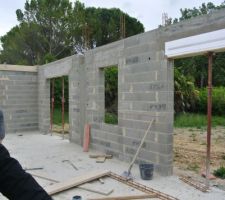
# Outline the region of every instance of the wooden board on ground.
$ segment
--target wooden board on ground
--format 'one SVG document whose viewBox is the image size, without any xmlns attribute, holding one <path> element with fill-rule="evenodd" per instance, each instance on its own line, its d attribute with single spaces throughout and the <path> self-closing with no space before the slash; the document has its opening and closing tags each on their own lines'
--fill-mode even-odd
<svg viewBox="0 0 225 200">
<path fill-rule="evenodd" d="M 96 163 L 104 163 L 106 159 L 106 157 L 99 157 L 96 159 Z"/>
<path fill-rule="evenodd" d="M 104 163 L 106 159 L 112 159 L 112 155 L 108 154 L 92 154 L 88 156 L 91 158 L 95 158 L 96 159 L 96 163 Z"/>
<path fill-rule="evenodd" d="M 139 195 L 125 196 L 109 197 L 100 198 L 96 198 L 88 199 L 89 200 L 123 200 L 138 199 L 146 199 L 153 198 L 157 198 L 157 195 L 155 194 L 145 194 L 143 195 Z"/>
<path fill-rule="evenodd" d="M 33 172 L 29 174 L 33 175 L 32 176 L 46 180 L 54 183 L 59 183 L 59 181 L 48 177 L 43 175 L 44 174 L 35 173 Z"/>
<path fill-rule="evenodd" d="M 121 176 L 109 171 L 105 171 L 101 172 L 99 171 L 95 171 L 97 172 L 92 172 L 79 177 L 76 177 L 72 179 L 46 187 L 45 189 L 49 195 L 53 195 L 58 193 L 83 184 L 103 177 L 107 176 L 118 181 L 123 183 L 147 194 L 152 196 L 147 198 L 156 198 L 163 200 L 178 200 L 178 199 L 174 197 L 156 190 L 140 183 L 135 182 L 131 180 L 127 180 L 127 179 Z M 117 200 L 125 198 L 132 199 L 138 199 L 137 196 L 131 196 L 127 197 L 122 196 L 124 197 L 112 197 Z M 104 198 L 102 199 L 109 200 L 111 199 Z"/>
<path fill-rule="evenodd" d="M 53 195 L 58 193 L 72 188 L 79 185 L 89 182 L 102 177 L 106 176 L 110 174 L 110 171 L 106 170 L 107 171 L 99 171 L 87 173 L 81 176 L 73 178 L 69 180 L 52 185 L 45 188 L 46 192 L 50 195 Z"/>
<path fill-rule="evenodd" d="M 77 188 L 87 191 L 92 192 L 98 194 L 100 194 L 106 196 L 110 195 L 114 190 L 112 189 L 107 189 L 109 190 L 103 189 L 97 189 L 86 185 L 84 186 L 78 186 Z"/>
<path fill-rule="evenodd" d="M 104 157 L 108 159 L 111 159 L 113 156 L 110 154 L 92 154 L 88 156 L 90 157 L 88 158 L 93 158 Z"/>
<path fill-rule="evenodd" d="M 106 190 L 105 188 L 103 192 L 102 189 L 103 191 L 102 187 L 100 191 L 100 189 L 93 188 L 92 186 L 88 186 L 87 184 L 83 186 L 82 185 L 77 187 L 77 188 L 91 192 L 98 194 L 104 195 L 107 196 L 113 192 L 115 190 L 111 189 L 110 189 L 106 191 Z M 51 182 L 58 183 L 59 183 L 59 181 L 48 177 L 43 175 L 44 174 L 30 173 L 32 176 L 40 178 Z"/>
</svg>

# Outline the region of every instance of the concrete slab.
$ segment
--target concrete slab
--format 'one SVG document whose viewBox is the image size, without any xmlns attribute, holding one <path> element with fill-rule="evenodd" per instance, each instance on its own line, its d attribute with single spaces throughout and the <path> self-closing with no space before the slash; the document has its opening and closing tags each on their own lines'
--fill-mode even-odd
<svg viewBox="0 0 225 200">
<path fill-rule="evenodd" d="M 42 170 L 29 171 L 47 176 L 59 181 L 66 180 L 72 177 L 79 176 L 93 170 L 100 169 L 107 169 L 119 174 L 127 170 L 128 164 L 113 158 L 114 159 L 107 159 L 105 163 L 96 163 L 94 159 L 89 159 L 89 154 L 101 153 L 102 152 L 93 151 L 86 153 L 83 152 L 81 147 L 73 143 L 71 143 L 67 140 L 62 140 L 62 138 L 57 135 L 52 135 L 54 136 L 40 134 L 39 132 L 34 132 L 30 133 L 26 133 L 8 134 L 3 144 L 8 148 L 12 156 L 18 159 L 24 168 L 30 168 L 43 167 Z M 154 179 L 150 181 L 144 181 L 140 178 L 138 166 L 134 166 L 132 173 L 134 176 L 136 181 L 160 191 L 183 200 L 211 200 L 216 199 L 225 200 L 225 192 L 221 190 L 214 188 L 208 193 L 203 193 L 185 184 L 179 180 L 177 176 L 163 177 L 154 174 Z M 89 186 L 103 191 L 104 190 L 115 189 L 111 196 L 142 194 L 143 193 L 127 186 L 109 178 L 104 178 L 104 185 L 97 181 L 86 184 Z M 54 196 L 54 200 L 67 200 L 72 199 L 73 196 L 77 195 L 81 195 L 84 199 L 98 197 L 105 197 L 101 195 L 79 189 L 73 189 Z M 38 178 L 35 179 L 44 187 L 54 183 Z M 61 162 L 64 160 L 70 160 L 79 170 L 75 170 L 68 162 Z M 0 195 L 0 200 L 4 200 L 6 199 Z"/>
</svg>

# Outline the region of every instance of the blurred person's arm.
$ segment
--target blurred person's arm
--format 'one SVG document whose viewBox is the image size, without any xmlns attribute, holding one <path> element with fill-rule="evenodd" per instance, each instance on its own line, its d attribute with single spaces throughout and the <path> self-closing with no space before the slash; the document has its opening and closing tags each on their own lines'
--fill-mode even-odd
<svg viewBox="0 0 225 200">
<path fill-rule="evenodd" d="M 24 171 L 21 166 L 17 160 L 11 157 L 7 149 L 1 144 L 0 145 L 0 192 L 9 199 L 24 200 L 52 200 L 51 198 L 44 190 L 35 180 L 32 176 Z"/>
<path fill-rule="evenodd" d="M 0 145 L 5 136 L 5 131 L 4 118 L 3 113 L 0 109 Z"/>
<path fill-rule="evenodd" d="M 0 192 L 9 199 L 12 200 L 53 200 L 35 180 L 31 175 L 25 172 L 17 160 L 11 157 L 8 151 L 1 143 L 5 136 L 5 132 L 4 119 L 2 111 L 0 109 Z"/>
</svg>

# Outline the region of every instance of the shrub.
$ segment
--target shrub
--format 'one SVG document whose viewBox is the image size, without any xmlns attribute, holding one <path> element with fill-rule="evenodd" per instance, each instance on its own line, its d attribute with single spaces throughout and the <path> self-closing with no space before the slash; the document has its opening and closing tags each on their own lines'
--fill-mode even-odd
<svg viewBox="0 0 225 200">
<path fill-rule="evenodd" d="M 216 170 L 215 169 L 213 174 L 217 177 L 224 179 L 225 179 L 225 167 L 222 166 Z"/>
<path fill-rule="evenodd" d="M 118 112 L 118 67 L 114 66 L 113 67 L 109 67 L 104 69 L 105 75 L 105 106 L 106 112 L 115 114 L 116 116 Z"/>
<path fill-rule="evenodd" d="M 225 87 L 214 87 L 212 91 L 212 111 L 213 115 L 224 115 L 225 113 Z M 199 97 L 197 103 L 198 111 L 202 113 L 207 113 L 207 95 L 208 93 L 207 88 L 204 88 L 199 90 Z"/>
<path fill-rule="evenodd" d="M 175 68 L 174 71 L 174 91 L 175 89 L 174 96 L 174 107 L 175 113 L 177 113 L 187 111 L 194 111 L 195 109 L 195 104 L 197 100 L 198 96 L 198 92 L 195 88 L 193 81 L 191 77 L 187 77 L 180 73 L 178 69 Z"/>
<path fill-rule="evenodd" d="M 116 114 L 112 113 L 105 113 L 105 123 L 110 124 L 118 124 L 118 118 Z"/>
</svg>

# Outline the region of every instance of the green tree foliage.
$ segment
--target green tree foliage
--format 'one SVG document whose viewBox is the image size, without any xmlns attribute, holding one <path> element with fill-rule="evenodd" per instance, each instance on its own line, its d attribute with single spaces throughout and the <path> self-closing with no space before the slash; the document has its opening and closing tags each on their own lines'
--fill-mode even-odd
<svg viewBox="0 0 225 200">
<path fill-rule="evenodd" d="M 176 59 L 174 63 L 176 70 L 177 68 L 180 72 L 186 76 L 192 77 L 193 79 L 193 81 L 197 87 L 203 87 L 207 85 L 207 75 L 208 63 L 207 56 L 196 56 L 196 57 L 177 59 Z"/>
<path fill-rule="evenodd" d="M 207 75 L 208 63 L 207 56 L 199 56 L 195 57 L 187 58 L 176 60 L 175 61 L 175 68 L 179 69 L 179 71 L 186 75 L 191 76 L 194 78 L 194 82 L 196 86 L 202 88 L 206 86 L 207 84 Z M 182 16 L 178 19 L 180 20 L 176 19 L 175 18 L 174 23 L 188 19 L 198 16 L 211 13 L 215 10 L 217 10 L 225 8 L 225 0 L 221 5 L 217 6 L 210 2 L 206 4 L 204 3 L 198 8 L 195 7 L 191 9 L 180 9 L 181 15 Z M 225 86 L 225 79 L 222 77 L 225 77 L 225 53 L 218 53 L 214 56 L 213 65 L 213 85 L 216 86 L 221 86 L 221 85 Z"/>
<path fill-rule="evenodd" d="M 175 83 L 175 103 L 174 108 L 176 113 L 184 111 L 193 111 L 206 112 L 207 104 L 207 92 L 205 88 L 207 86 L 208 62 L 207 55 L 203 56 L 198 56 L 180 59 L 176 59 L 174 63 L 175 69 L 175 77 L 174 75 Z M 223 9 L 225 8 L 225 0 L 221 5 L 217 6 L 210 2 L 206 4 L 205 2 L 198 8 L 195 7 L 191 9 L 186 8 L 184 9 L 180 9 L 181 17 L 173 20 L 171 18 L 167 20 L 167 25 L 199 16 L 212 13 L 216 10 Z M 225 53 L 217 53 L 213 58 L 213 86 L 225 86 Z M 213 106 L 213 113 L 219 114 L 224 113 L 223 101 L 219 100 L 221 96 L 221 89 L 216 89 L 213 93 L 213 101 L 216 103 Z M 200 93 L 200 99 L 198 99 L 197 91 L 194 87 L 201 88 Z"/>
<path fill-rule="evenodd" d="M 213 85 L 218 87 L 219 86 L 224 86 L 225 88 L 225 77 L 224 79 L 225 75 L 225 53 L 218 53 L 214 56 L 213 67 Z"/>
<path fill-rule="evenodd" d="M 5 62 L 9 64 L 26 64 L 30 65 L 43 64 L 49 62 L 84 51 L 86 47 L 89 48 L 93 48 L 118 40 L 120 37 L 120 16 L 123 12 L 118 9 L 88 8 L 78 1 L 73 4 L 68 0 L 27 0 L 24 7 L 24 10 L 18 9 L 16 13 L 19 25 L 11 29 L 5 36 L 1 37 L 2 49 L 0 56 L 0 63 Z M 144 31 L 143 25 L 135 19 L 125 14 L 126 20 L 126 36 L 130 36 Z"/>
<path fill-rule="evenodd" d="M 174 95 L 174 102 L 175 100 L 174 107 L 175 113 L 183 112 L 188 111 L 193 111 L 195 110 L 195 106 L 198 98 L 198 91 L 196 90 L 191 77 L 185 76 L 177 69 L 175 67 L 174 72 L 174 80 L 175 78 L 174 85 L 175 90 Z"/>
<path fill-rule="evenodd" d="M 54 104 L 56 108 L 60 108 L 61 110 L 62 102 L 62 77 L 58 78 L 55 78 L 54 81 Z M 68 111 L 69 109 L 69 83 L 68 76 L 64 76 L 64 96 L 65 100 L 64 104 L 65 102 L 64 108 L 65 106 L 65 111 Z M 52 94 L 52 81 L 51 83 L 51 96 Z M 52 99 L 52 96 L 51 97 Z"/>
<path fill-rule="evenodd" d="M 217 10 L 225 8 L 225 1 L 224 1 L 221 3 L 222 4 L 217 6 L 212 3 L 213 2 L 209 2 L 206 4 L 207 3 L 202 3 L 202 5 L 198 8 L 195 7 L 191 9 L 189 8 L 180 9 L 181 15 L 181 16 L 178 20 L 176 17 L 173 21 L 173 23 L 177 23 L 177 22 L 181 21 L 195 17 L 202 15 L 208 14 L 214 11 L 215 10 Z"/>
<path fill-rule="evenodd" d="M 144 32 L 144 28 L 142 24 L 136 19 L 131 17 L 125 13 L 122 13 L 120 9 L 112 8 L 113 9 L 97 8 L 91 7 L 86 9 L 86 19 L 90 34 L 91 41 L 90 42 L 90 47 L 92 48 L 96 46 L 100 46 L 117 40 L 120 38 L 120 16 L 123 14 L 125 15 L 126 27 L 126 34 L 125 32 L 126 37 L 127 37 L 138 34 L 139 33 Z"/>
<path fill-rule="evenodd" d="M 20 55 L 16 60 L 14 57 L 17 52 L 22 52 L 22 55 L 25 59 L 27 64 L 33 65 L 37 64 L 41 64 L 64 57 L 71 54 L 73 49 L 70 42 L 71 38 L 69 36 L 68 30 L 69 24 L 67 19 L 71 16 L 73 12 L 71 3 L 67 0 L 56 0 L 52 1 L 40 0 L 33 0 L 29 1 L 26 1 L 25 6 L 23 11 L 19 9 L 16 12 L 17 18 L 20 23 L 17 27 L 15 32 L 13 28 L 11 31 L 1 38 L 3 49 L 1 53 L 1 60 L 10 64 L 20 64 Z M 14 49 L 8 54 L 4 53 L 8 50 Z M 5 41 L 13 41 L 14 46 L 9 42 Z M 14 35 L 10 34 L 12 31 Z"/>
<path fill-rule="evenodd" d="M 113 113 L 116 115 L 118 114 L 118 67 L 110 67 L 104 69 L 105 75 L 105 106 L 106 112 Z"/>
<path fill-rule="evenodd" d="M 2 46 L 3 50 L 1 52 L 0 59 L 2 62 L 6 62 L 12 64 L 23 64 L 27 65 L 32 64 L 30 65 L 36 64 L 35 61 L 36 60 L 41 56 L 39 53 L 38 49 L 40 45 L 37 40 L 36 36 L 35 36 L 39 29 L 38 29 L 37 25 L 32 23 L 29 25 L 25 23 L 23 23 L 11 29 L 5 36 L 1 37 Z"/>
<path fill-rule="evenodd" d="M 199 56 L 179 59 L 175 60 L 175 106 L 175 113 L 183 111 L 200 112 L 205 114 L 207 109 L 207 90 L 205 87 L 207 86 L 208 62 L 207 56 Z M 220 9 L 225 8 L 225 0 L 221 5 L 217 6 L 210 2 L 206 4 L 204 2 L 199 8 L 187 9 L 181 9 L 181 18 L 173 20 L 173 24 L 174 23 L 202 15 L 207 14 Z M 225 53 L 217 53 L 213 59 L 213 86 L 225 86 Z M 224 94 L 224 88 L 221 87 L 217 88 L 213 88 L 213 115 L 224 115 L 224 109 L 225 111 L 224 102 L 225 97 Z M 195 87 L 202 88 L 198 93 Z"/>
<path fill-rule="evenodd" d="M 5 36 L 1 37 L 2 49 L 0 56 L 0 63 L 32 65 L 43 64 L 51 62 L 59 59 L 68 56 L 78 53 L 83 53 L 84 50 L 97 47 L 120 39 L 120 16 L 125 14 L 126 28 L 126 37 L 128 37 L 139 33 L 144 32 L 144 26 L 136 19 L 131 17 L 118 9 L 92 8 L 85 8 L 85 5 L 76 0 L 73 5 L 69 0 L 27 0 L 24 7 L 24 10 L 18 9 L 16 13 L 19 24 L 18 26 L 12 28 Z M 109 80 L 106 85 L 106 108 L 112 113 L 117 114 L 117 92 L 115 91 L 117 88 L 117 76 L 113 76 L 117 73 L 117 68 L 106 71 L 106 76 Z M 57 108 L 61 108 L 62 85 L 61 79 L 55 79 L 55 105 Z M 66 111 L 68 108 L 68 78 L 65 78 L 65 94 L 66 100 L 65 105 Z"/>
</svg>

